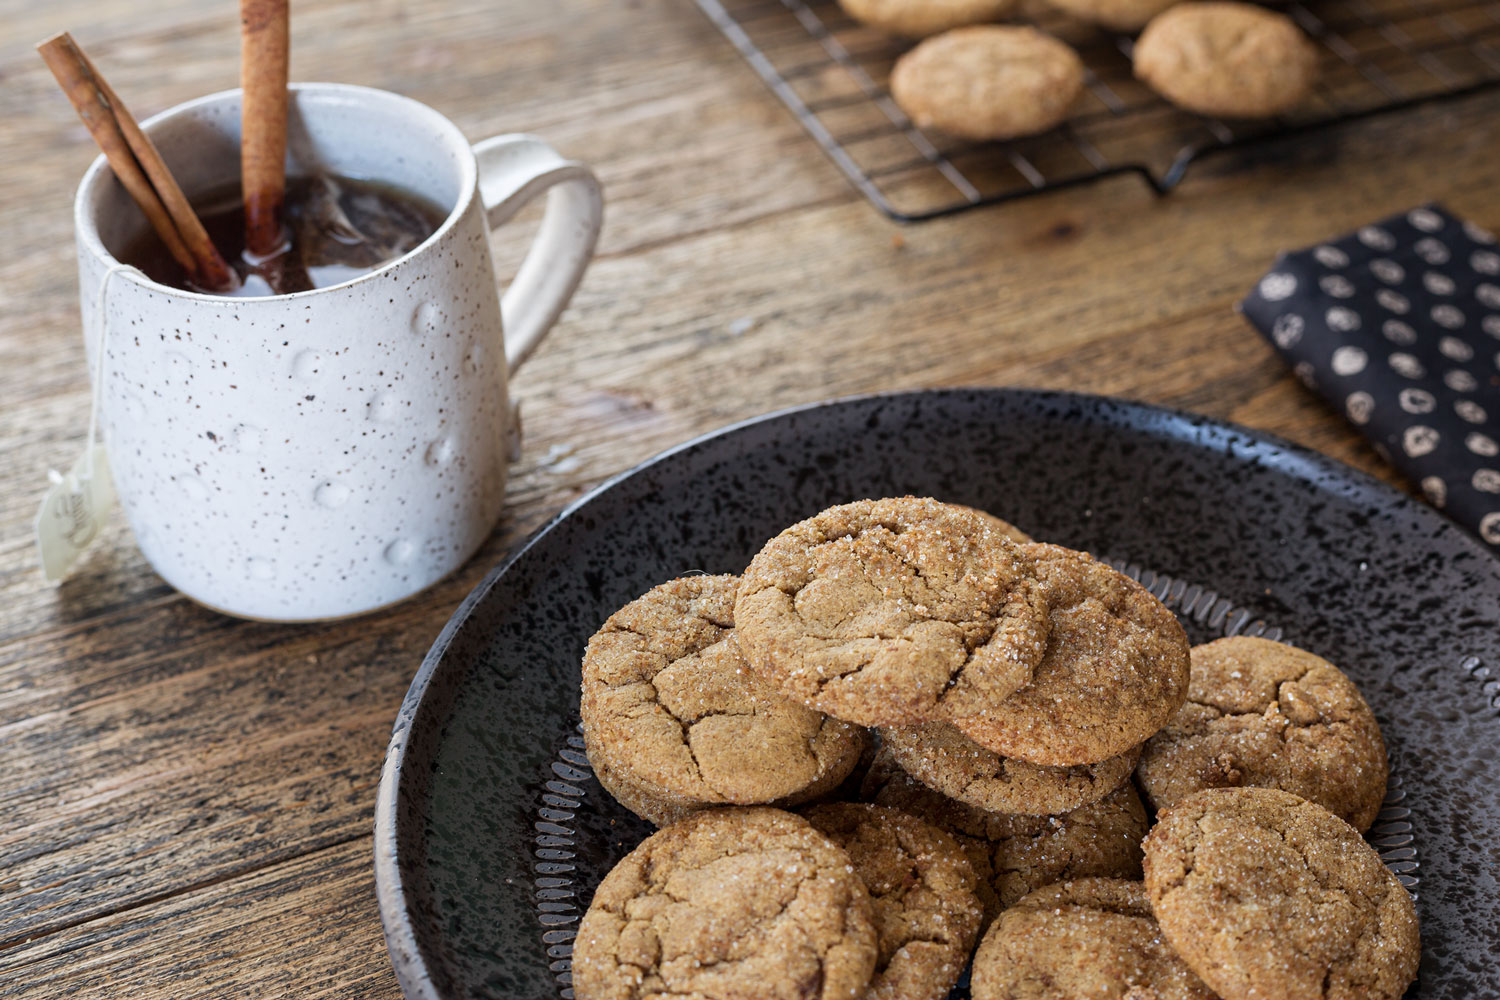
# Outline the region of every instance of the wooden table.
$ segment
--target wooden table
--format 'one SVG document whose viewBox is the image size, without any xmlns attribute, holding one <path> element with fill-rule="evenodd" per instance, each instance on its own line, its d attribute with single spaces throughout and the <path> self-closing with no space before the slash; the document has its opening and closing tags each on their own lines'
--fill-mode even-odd
<svg viewBox="0 0 1500 1000">
<path fill-rule="evenodd" d="M 298 0 L 292 76 L 363 83 L 408 93 L 453 117 L 470 137 L 534 130 L 598 169 L 609 199 L 601 252 L 567 316 L 514 383 L 527 430 L 502 529 L 454 578 L 388 612 L 347 623 L 288 627 L 229 620 L 186 601 L 148 569 L 119 518 L 73 579 L 57 590 L 40 579 L 30 529 L 48 468 L 70 462 L 83 443 L 89 395 L 79 326 L 70 219 L 72 188 L 95 151 L 29 44 L 70 27 L 140 116 L 237 82 L 235 5 L 194 0 L 68 0 L 46 5 L 10 5 L 0 46 L 0 221 L 0 852 L 0 996 L 219 997 L 396 997 L 371 885 L 371 810 L 391 721 L 423 653 L 463 595 L 528 532 L 601 479 L 692 435 L 775 408 L 860 391 L 969 384 L 1067 387 L 1181 406 L 1281 434 L 1390 479 L 1394 475 L 1338 417 L 1297 384 L 1231 307 L 1280 249 L 1299 246 L 1431 198 L 1488 225 L 1500 224 L 1500 92 L 1341 128 L 1324 137 L 1207 160 L 1167 199 L 1127 177 L 905 229 L 889 223 L 859 197 L 688 0 Z M 500 257 L 513 262 L 521 235 L 500 236 Z"/>
</svg>

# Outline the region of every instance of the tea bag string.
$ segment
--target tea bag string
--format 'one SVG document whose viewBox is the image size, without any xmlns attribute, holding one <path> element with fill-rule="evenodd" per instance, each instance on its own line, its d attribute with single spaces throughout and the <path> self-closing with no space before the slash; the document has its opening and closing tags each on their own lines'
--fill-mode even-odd
<svg viewBox="0 0 1500 1000">
<path fill-rule="evenodd" d="M 112 279 L 118 273 L 129 272 L 141 278 L 147 277 L 138 268 L 118 261 L 109 266 L 101 280 L 95 301 L 94 320 L 98 328 L 96 339 L 96 369 L 92 389 L 87 441 L 86 462 L 87 474 L 91 479 L 94 475 L 94 455 L 97 443 L 97 428 L 107 370 L 107 338 L 110 326 L 109 316 L 105 310 L 106 295 Z"/>
</svg>

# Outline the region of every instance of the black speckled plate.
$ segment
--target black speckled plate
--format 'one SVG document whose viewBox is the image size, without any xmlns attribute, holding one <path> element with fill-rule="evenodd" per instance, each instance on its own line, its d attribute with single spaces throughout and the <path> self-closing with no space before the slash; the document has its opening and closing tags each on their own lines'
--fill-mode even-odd
<svg viewBox="0 0 1500 1000">
<path fill-rule="evenodd" d="M 607 483 L 570 508 L 475 588 L 430 650 L 399 712 L 380 787 L 375 824 L 376 877 L 387 941 L 401 984 L 410 998 L 551 998 L 571 996 L 567 969 L 573 931 L 600 877 L 650 830 L 603 794 L 588 771 L 577 733 L 578 662 L 587 639 L 611 611 L 659 582 L 692 571 L 739 572 L 769 535 L 831 504 L 868 496 L 926 494 L 991 510 L 1044 539 L 1100 553 L 1135 574 L 1177 610 L 1195 641 L 1240 631 L 1278 635 L 1333 660 L 1353 676 L 1378 715 L 1393 757 L 1392 793 L 1370 839 L 1418 896 L 1425 952 L 1413 998 L 1500 998 L 1500 561 L 1426 506 L 1329 459 L 1263 435 L 1190 415 L 1103 398 L 980 388 L 864 397 L 775 414 L 682 445 Z"/>
</svg>

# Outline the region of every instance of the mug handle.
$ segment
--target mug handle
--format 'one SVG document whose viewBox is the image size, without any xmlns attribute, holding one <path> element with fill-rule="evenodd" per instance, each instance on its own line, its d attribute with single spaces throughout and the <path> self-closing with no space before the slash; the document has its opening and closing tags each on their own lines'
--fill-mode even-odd
<svg viewBox="0 0 1500 1000">
<path fill-rule="evenodd" d="M 564 159 L 551 146 L 533 135 L 517 134 L 492 137 L 472 146 L 477 163 L 479 191 L 491 231 L 506 222 L 538 195 L 547 191 L 547 206 L 537 236 L 510 285 L 500 298 L 507 368 L 512 375 L 530 355 L 566 307 L 590 262 L 602 225 L 602 192 L 597 178 L 586 165 Z"/>
</svg>

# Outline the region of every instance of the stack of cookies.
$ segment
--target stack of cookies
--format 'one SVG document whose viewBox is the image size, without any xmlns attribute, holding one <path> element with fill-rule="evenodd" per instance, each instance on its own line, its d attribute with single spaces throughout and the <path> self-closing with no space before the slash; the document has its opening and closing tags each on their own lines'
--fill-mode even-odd
<svg viewBox="0 0 1500 1000">
<path fill-rule="evenodd" d="M 920 128 L 932 128 L 970 140 L 1005 140 L 1046 131 L 1062 123 L 1084 87 L 1085 67 L 1069 45 L 1029 25 L 991 23 L 1015 15 L 1020 0 L 839 0 L 853 19 L 899 37 L 923 39 L 897 60 L 890 81 L 892 97 Z M 1133 52 L 1134 70 L 1141 80 L 1177 106 L 1203 114 L 1240 118 L 1267 117 L 1287 111 L 1307 98 L 1319 74 L 1316 48 L 1289 17 L 1256 4 L 1225 0 L 1048 0 L 1062 15 L 1116 32 L 1141 33 Z"/>
<path fill-rule="evenodd" d="M 1191 650 L 1176 617 L 1138 584 L 1083 553 L 1034 541 L 1003 521 L 973 509 L 910 497 L 843 504 L 793 526 L 769 541 L 740 576 L 689 576 L 659 586 L 614 614 L 591 640 L 583 661 L 582 716 L 588 756 L 602 785 L 629 809 L 661 826 L 601 882 L 574 944 L 573 981 L 580 1000 L 658 996 L 944 998 L 974 952 L 973 995 L 980 1000 L 1029 997 L 1187 997 L 1398 996 L 1415 973 L 1416 923 L 1409 896 L 1361 838 L 1383 799 L 1387 764 L 1378 726 L 1348 678 L 1319 658 L 1267 640 L 1230 638 Z"/>
</svg>

